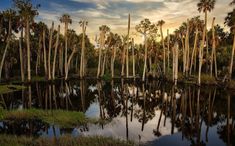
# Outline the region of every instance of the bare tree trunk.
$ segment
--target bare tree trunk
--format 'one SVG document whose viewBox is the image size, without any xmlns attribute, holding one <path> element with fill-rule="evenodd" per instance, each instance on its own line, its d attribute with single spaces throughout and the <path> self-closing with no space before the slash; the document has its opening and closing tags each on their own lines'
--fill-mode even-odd
<svg viewBox="0 0 235 146">
<path fill-rule="evenodd" d="M 189 45 L 189 20 L 187 20 L 187 29 L 185 43 L 185 65 L 186 67 L 185 68 L 186 76 L 188 76 L 189 68 L 190 59 L 189 56 L 189 48 L 190 50 Z"/>
<path fill-rule="evenodd" d="M 132 58 L 133 66 L 132 64 L 133 70 L 133 76 L 135 79 L 136 74 L 135 76 L 136 73 L 135 72 L 135 55 L 134 48 L 135 50 L 134 45 L 134 39 L 132 39 Z"/>
<path fill-rule="evenodd" d="M 178 51 L 179 47 L 178 43 L 175 43 L 172 51 L 173 53 L 173 81 L 175 84 L 176 85 L 177 84 L 178 76 Z"/>
<path fill-rule="evenodd" d="M 124 77 L 125 61 L 125 55 L 126 57 L 125 53 L 126 51 L 125 50 L 125 46 L 123 46 L 122 56 L 121 60 L 122 58 L 121 63 L 122 63 L 121 76 Z"/>
<path fill-rule="evenodd" d="M 233 63 L 234 58 L 235 46 L 235 34 L 234 32 L 233 46 L 231 57 L 231 59 L 229 71 L 229 79 L 232 79 Z"/>
<path fill-rule="evenodd" d="M 44 27 L 43 32 L 43 51 L 44 65 L 45 76 L 46 80 L 48 78 L 47 74 L 48 76 L 47 65 L 47 58 L 46 45 L 46 30 Z"/>
<path fill-rule="evenodd" d="M 57 34 L 55 48 L 54 56 L 53 63 L 52 76 L 53 81 L 55 78 L 55 68 L 56 64 L 57 52 L 59 44 L 60 29 L 60 25 L 58 25 Z"/>
<path fill-rule="evenodd" d="M 210 64 L 210 74 L 212 78 L 213 74 L 213 63 L 215 63 L 215 77 L 217 77 L 217 72 L 216 57 L 216 52 L 215 48 L 216 50 L 215 37 L 215 33 L 214 24 L 215 18 L 213 18 L 212 25 L 212 42 L 213 40 L 212 45 L 212 50 Z"/>
<path fill-rule="evenodd" d="M 195 59 L 197 59 L 193 56 L 196 56 L 196 50 L 198 38 L 198 28 L 196 28 L 196 33 L 194 42 L 194 46 L 191 59 L 190 70 L 190 76 L 192 73 L 192 68 L 194 60 Z M 195 63 L 194 66 L 196 65 Z"/>
<path fill-rule="evenodd" d="M 8 48 L 9 48 L 11 36 L 11 26 L 12 28 L 11 23 L 11 19 L 9 19 L 8 29 L 9 27 L 8 31 L 7 42 L 7 44 L 6 44 L 4 52 L 1 60 L 0 67 L 0 81 L 1 83 L 2 71 L 4 63 Z"/>
<path fill-rule="evenodd" d="M 103 32 L 101 32 L 100 36 L 100 40 L 99 55 L 99 59 L 97 73 L 97 78 L 101 77 L 100 76 L 101 70 L 101 64 L 102 54 L 102 50 L 104 46 L 105 37 L 105 33 Z"/>
<path fill-rule="evenodd" d="M 63 52 L 62 42 L 59 49 L 59 65 L 60 71 L 60 75 L 63 76 L 64 72 L 63 66 L 64 68 L 63 61 L 64 63 L 63 58 L 63 54 L 64 50 Z"/>
<path fill-rule="evenodd" d="M 22 48 L 23 38 L 23 28 L 21 31 L 21 35 L 19 41 L 19 47 L 20 61 L 21 75 L 21 81 L 24 82 L 24 71 L 23 58 Z"/>
<path fill-rule="evenodd" d="M 147 50 L 148 52 L 147 47 L 147 40 L 146 36 L 147 38 L 146 34 L 144 34 L 144 38 L 145 52 L 144 63 L 144 67 L 143 72 L 142 81 L 145 81 L 145 78 L 147 66 L 147 52 L 148 54 Z"/>
<path fill-rule="evenodd" d="M 128 79 L 129 75 L 129 40 L 130 26 L 130 13 L 128 16 L 128 27 L 127 40 L 127 47 L 126 52 L 127 50 L 126 55 L 126 76 Z"/>
<path fill-rule="evenodd" d="M 170 65 L 170 40 L 169 29 L 167 29 L 167 59 L 168 61 L 167 66 L 167 70 L 169 73 Z"/>
<path fill-rule="evenodd" d="M 203 37 L 201 41 L 199 53 L 199 69 L 198 74 L 199 72 L 198 79 L 198 84 L 200 87 L 201 83 L 201 71 L 203 60 L 203 51 L 205 39 L 206 28 L 204 27 L 203 33 Z"/>
<path fill-rule="evenodd" d="M 30 30 L 29 21 L 27 18 L 26 23 L 26 32 L 27 46 L 27 65 L 28 79 L 29 83 L 31 80 L 31 65 L 30 63 L 31 59 L 30 61 L 31 57 L 30 44 L 30 35 L 29 37 L 30 33 Z"/>
<path fill-rule="evenodd" d="M 115 71 L 114 64 L 115 64 L 116 52 L 116 47 L 113 48 L 113 49 L 111 61 L 111 66 L 112 78 L 114 78 L 115 74 L 114 75 Z"/>
<path fill-rule="evenodd" d="M 37 53 L 36 65 L 35 68 L 36 72 L 36 76 L 38 76 L 38 69 L 40 61 L 41 50 L 42 44 L 41 45 L 42 40 L 42 36 L 40 34 L 39 39 L 38 45 L 39 45 Z"/>
<path fill-rule="evenodd" d="M 50 32 L 49 45 L 48 60 L 47 64 L 48 62 L 48 79 L 51 80 L 51 53 L 52 43 L 54 28 L 54 22 L 52 22 L 52 26 Z"/>
<path fill-rule="evenodd" d="M 66 69 L 65 76 L 65 80 L 69 79 L 68 78 L 68 74 L 71 62 L 72 59 L 77 50 L 76 49 L 74 46 L 72 53 L 70 55 L 67 63 L 68 67 Z"/>
<path fill-rule="evenodd" d="M 67 60 L 68 53 L 67 55 L 68 51 L 68 39 L 67 34 L 68 28 L 68 24 L 66 21 L 65 25 L 65 29 L 64 33 L 65 39 L 65 60 L 64 58 L 65 62 L 64 60 L 65 64 L 64 68 L 65 70 L 65 79 L 67 79 L 68 73 L 67 75 L 68 65 L 68 58 Z"/>
<path fill-rule="evenodd" d="M 161 38 L 163 49 L 163 72 L 165 76 L 166 70 L 166 65 L 165 61 L 166 59 L 165 46 L 163 33 L 162 29 L 162 25 L 160 26 Z"/>
<path fill-rule="evenodd" d="M 84 20 L 82 23 L 82 34 L 83 32 L 82 37 L 82 49 L 81 53 L 80 66 L 80 77 L 83 78 L 84 77 L 85 65 L 85 57 L 84 59 L 85 55 L 85 34 L 86 28 Z"/>
</svg>

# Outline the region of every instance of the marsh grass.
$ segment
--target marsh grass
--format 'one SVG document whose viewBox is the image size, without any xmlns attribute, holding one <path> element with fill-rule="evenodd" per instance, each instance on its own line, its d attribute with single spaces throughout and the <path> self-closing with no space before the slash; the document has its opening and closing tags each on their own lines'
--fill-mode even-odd
<svg viewBox="0 0 235 146">
<path fill-rule="evenodd" d="M 18 136 L 4 135 L 0 135 L 0 145 L 3 146 L 133 146 L 135 145 L 134 142 L 129 141 L 125 141 L 108 137 L 102 137 L 98 136 L 86 137 L 82 136 L 78 137 L 74 137 L 67 135 L 62 136 L 58 138 L 43 138 L 45 137 L 35 138 L 22 136 L 16 137 Z"/>
<path fill-rule="evenodd" d="M 87 122 L 88 120 L 82 112 L 71 111 L 55 110 L 47 110 L 33 109 L 15 110 L 9 111 L 5 110 L 1 109 L 3 110 L 0 110 L 0 120 L 3 121 L 11 121 L 30 120 L 41 120 L 46 123 L 56 125 L 64 128 L 68 128 L 76 126 L 80 124 L 83 124 Z"/>
<path fill-rule="evenodd" d="M 26 88 L 25 86 L 17 85 L 0 85 L 0 94 L 5 94 L 17 91 L 22 90 Z"/>
</svg>

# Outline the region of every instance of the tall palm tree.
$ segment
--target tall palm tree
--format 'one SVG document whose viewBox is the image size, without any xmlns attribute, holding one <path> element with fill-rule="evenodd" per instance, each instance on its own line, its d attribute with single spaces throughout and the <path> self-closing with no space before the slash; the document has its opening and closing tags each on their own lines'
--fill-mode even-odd
<svg viewBox="0 0 235 146">
<path fill-rule="evenodd" d="M 235 9 L 233 9 L 233 11 L 228 13 L 225 19 L 225 24 L 230 27 L 230 31 L 232 32 L 234 36 L 232 37 L 234 37 L 233 40 L 233 46 L 231 56 L 231 58 L 229 70 L 229 79 L 233 78 L 232 77 L 233 68 L 233 64 L 235 49 Z"/>
<path fill-rule="evenodd" d="M 71 19 L 69 14 L 63 14 L 60 18 L 60 22 L 63 23 L 64 23 L 64 30 L 65 44 L 65 62 L 64 60 L 65 64 L 64 66 L 65 72 L 65 76 L 67 76 L 68 72 L 67 73 L 68 67 L 68 35 L 67 37 L 68 29 L 68 25 L 72 23 L 72 19 Z"/>
<path fill-rule="evenodd" d="M 128 16 L 128 28 L 127 37 L 126 52 L 126 76 L 128 79 L 129 75 L 129 41 L 130 27 L 130 13 Z"/>
<path fill-rule="evenodd" d="M 105 37 L 106 33 L 110 31 L 110 28 L 108 26 L 104 25 L 100 26 L 99 29 L 100 33 L 99 46 L 100 44 L 99 49 L 99 59 L 97 71 L 97 78 L 101 77 L 100 76 L 101 70 L 101 61 L 102 53 L 102 49 L 104 49 L 105 45 Z"/>
<path fill-rule="evenodd" d="M 163 72 L 165 76 L 166 70 L 166 61 L 165 63 L 166 59 L 165 44 L 164 39 L 162 27 L 165 23 L 165 21 L 161 20 L 159 21 L 158 22 L 158 26 L 160 27 L 161 39 L 163 50 Z"/>
<path fill-rule="evenodd" d="M 47 60 L 48 66 L 48 79 L 51 80 L 51 55 L 52 43 L 54 28 L 54 22 L 52 22 L 52 26 L 50 30 L 49 39 L 49 48 L 48 52 L 49 50 L 48 55 L 48 62 Z"/>
<path fill-rule="evenodd" d="M 55 68 L 56 64 L 57 52 L 59 44 L 60 30 L 60 25 L 58 25 L 57 33 L 55 47 L 54 56 L 53 61 L 52 74 L 52 78 L 54 81 L 55 77 Z"/>
<path fill-rule="evenodd" d="M 24 23 L 25 27 L 25 32 L 27 48 L 27 65 L 28 81 L 31 81 L 31 62 L 30 64 L 31 57 L 30 40 L 30 26 L 34 21 L 35 16 L 39 15 L 37 9 L 41 6 L 39 5 L 33 6 L 33 5 L 30 0 L 14 0 L 14 3 L 16 7 L 18 10 L 18 12 Z"/>
<path fill-rule="evenodd" d="M 85 46 L 86 48 L 85 43 L 86 30 L 88 23 L 88 21 L 80 21 L 79 23 L 82 28 L 82 48 L 81 52 L 80 67 L 80 77 L 83 78 L 85 74 Z"/>
<path fill-rule="evenodd" d="M 200 12 L 204 12 L 205 16 L 205 26 L 204 26 L 206 30 L 206 48 L 207 46 L 206 55 L 206 59 L 207 61 L 209 56 L 208 51 L 208 43 L 207 28 L 207 18 L 208 12 L 211 12 L 214 8 L 216 1 L 217 0 L 199 0 L 201 1 L 197 4 L 198 8 L 199 13 Z"/>
<path fill-rule="evenodd" d="M 2 71 L 4 63 L 8 48 L 9 48 L 10 43 L 12 35 L 12 18 L 13 20 L 15 16 L 16 18 L 16 12 L 10 9 L 3 12 L 3 14 L 4 20 L 5 18 L 8 23 L 8 30 L 7 35 L 6 44 L 3 55 L 1 60 L 0 67 L 0 81 L 1 83 L 1 79 Z"/>
</svg>

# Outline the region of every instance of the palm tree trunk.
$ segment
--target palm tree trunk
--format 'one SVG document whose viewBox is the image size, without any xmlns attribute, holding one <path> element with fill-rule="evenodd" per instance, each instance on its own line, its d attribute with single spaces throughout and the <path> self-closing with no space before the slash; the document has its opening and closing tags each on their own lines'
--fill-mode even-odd
<svg viewBox="0 0 235 146">
<path fill-rule="evenodd" d="M 57 35 L 56 40 L 55 49 L 53 63 L 52 74 L 52 78 L 54 81 L 55 77 L 55 68 L 56 64 L 57 52 L 59 43 L 60 29 L 60 25 L 58 25 Z"/>
<path fill-rule="evenodd" d="M 132 65 L 133 69 L 133 76 L 135 79 L 136 74 L 135 76 L 135 58 L 134 45 L 134 39 L 132 39 L 132 57 L 133 67 Z"/>
<path fill-rule="evenodd" d="M 82 49 L 81 53 L 80 66 L 80 77 L 83 78 L 84 76 L 84 69 L 85 71 L 84 67 L 85 63 L 84 58 L 85 42 L 85 24 L 83 21 L 82 28 L 82 33 L 83 31 L 82 38 Z"/>
<path fill-rule="evenodd" d="M 4 52 L 1 60 L 0 67 L 0 83 L 1 81 L 2 71 L 4 63 L 8 48 L 9 48 L 11 36 L 11 27 L 12 27 L 11 23 L 11 19 L 9 19 L 8 28 L 10 29 L 8 29 L 7 44 L 6 44 Z"/>
<path fill-rule="evenodd" d="M 63 52 L 65 51 L 63 51 L 62 42 L 59 49 L 59 65 L 60 71 L 60 75 L 63 76 L 64 72 L 63 66 L 64 67 L 63 63 L 64 61 L 63 60 L 64 56 Z"/>
<path fill-rule="evenodd" d="M 215 33 L 214 24 L 215 18 L 213 18 L 212 25 L 212 42 L 213 40 L 212 45 L 211 59 L 210 62 L 210 75 L 212 78 L 213 74 L 213 65 L 215 58 L 216 54 L 215 49 L 216 45 L 215 47 Z M 215 72 L 215 76 L 218 76 L 216 74 Z"/>
<path fill-rule="evenodd" d="M 206 33 L 205 35 L 206 31 L 206 28 L 204 27 L 203 33 L 203 37 L 201 41 L 199 53 L 199 68 L 198 75 L 199 73 L 198 78 L 198 84 L 200 87 L 201 83 L 201 71 L 203 60 L 203 51 L 205 39 Z"/>
<path fill-rule="evenodd" d="M 163 33 L 162 28 L 162 24 L 160 27 L 161 37 L 162 41 L 161 39 L 162 43 L 163 49 L 163 72 L 165 76 L 166 70 L 166 65 L 165 61 L 166 59 L 165 46 Z"/>
<path fill-rule="evenodd" d="M 26 32 L 27 46 L 27 65 L 28 79 L 29 83 L 31 80 L 31 66 L 30 61 L 31 57 L 30 44 L 30 35 L 29 37 L 30 33 L 29 35 L 30 31 L 29 21 L 27 18 L 26 23 Z"/>
<path fill-rule="evenodd" d="M 168 61 L 167 66 L 167 70 L 169 73 L 170 65 L 170 42 L 169 29 L 167 29 L 167 57 Z"/>
<path fill-rule="evenodd" d="M 70 68 L 71 61 L 73 57 L 76 52 L 77 51 L 75 47 L 74 47 L 72 52 L 69 57 L 67 64 L 68 65 L 66 69 L 65 76 L 65 80 L 69 79 L 68 78 L 69 66 Z"/>
<path fill-rule="evenodd" d="M 47 58 L 46 45 L 46 30 L 44 27 L 43 32 L 43 51 L 44 65 L 45 76 L 46 80 L 48 78 L 47 74 L 48 76 L 47 65 Z"/>
<path fill-rule="evenodd" d="M 21 35 L 19 41 L 19 47 L 20 61 L 21 75 L 21 81 L 24 82 L 24 71 L 23 58 L 22 48 L 23 36 L 23 28 L 21 31 Z"/>
<path fill-rule="evenodd" d="M 189 20 L 187 20 L 187 30 L 186 34 L 185 47 L 185 61 L 186 65 L 185 63 L 186 68 L 185 66 L 186 76 L 188 76 L 189 68 L 190 61 L 189 54 L 189 48 L 190 50 L 189 45 Z"/>
<path fill-rule="evenodd" d="M 144 35 L 144 39 L 145 51 L 144 64 L 143 74 L 142 77 L 142 81 L 145 81 L 145 78 L 147 66 L 147 52 L 148 54 L 147 50 L 148 52 L 147 47 L 147 38 L 145 37 L 147 37 L 145 33 Z"/>
<path fill-rule="evenodd" d="M 193 56 L 196 56 L 196 50 L 198 38 L 198 28 L 196 28 L 196 33 L 195 37 L 193 50 L 191 59 L 190 70 L 190 75 L 192 75 L 192 68 L 194 60 L 195 59 L 197 59 Z M 196 65 L 195 63 L 194 66 Z"/>
<path fill-rule="evenodd" d="M 233 46 L 232 52 L 230 65 L 229 72 L 229 79 L 232 79 L 233 63 L 234 58 L 235 46 L 235 34 L 234 32 Z"/>
<path fill-rule="evenodd" d="M 48 79 L 51 80 L 51 53 L 52 43 L 54 28 L 54 22 L 52 22 L 52 26 L 50 32 L 49 45 L 48 60 L 47 64 L 48 62 Z"/>
<path fill-rule="evenodd" d="M 68 22 L 65 22 L 65 29 L 64 33 L 65 39 L 65 62 L 64 60 L 65 64 L 64 68 L 65 70 L 65 78 L 66 80 L 68 76 L 67 72 L 68 74 L 67 70 L 68 72 L 68 58 L 67 60 L 68 53 L 67 55 L 68 49 L 68 40 L 67 36 L 68 26 Z"/>
<path fill-rule="evenodd" d="M 205 35 L 206 43 L 206 72 L 208 72 L 208 63 L 207 62 L 209 58 L 209 54 L 208 45 L 208 41 L 207 28 L 207 11 L 205 11 L 205 26 L 206 32 L 205 30 L 206 37 Z"/>
<path fill-rule="evenodd" d="M 129 40 L 130 26 L 130 13 L 128 16 L 128 27 L 127 40 L 127 47 L 126 52 L 127 50 L 126 55 L 126 76 L 128 79 L 129 75 Z"/>
<path fill-rule="evenodd" d="M 41 45 L 42 47 L 41 43 L 42 41 L 42 37 L 40 34 L 39 39 L 39 43 L 38 41 L 39 48 L 38 46 L 37 56 L 35 69 L 36 71 L 36 76 L 38 76 L 38 68 L 40 60 L 41 50 Z"/>
<path fill-rule="evenodd" d="M 100 76 L 101 70 L 101 64 L 102 54 L 103 44 L 104 46 L 103 42 L 104 44 L 105 34 L 102 32 L 101 31 L 100 37 L 100 41 L 99 54 L 99 59 L 97 71 L 97 78 L 101 77 Z"/>
</svg>

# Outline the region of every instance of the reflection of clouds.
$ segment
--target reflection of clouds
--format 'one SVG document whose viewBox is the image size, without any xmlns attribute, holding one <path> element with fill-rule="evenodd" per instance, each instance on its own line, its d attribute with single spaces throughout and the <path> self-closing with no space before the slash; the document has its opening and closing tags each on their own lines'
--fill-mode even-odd
<svg viewBox="0 0 235 146">
<path fill-rule="evenodd" d="M 160 110 L 156 110 L 155 113 L 156 116 L 151 120 L 150 120 L 145 124 L 144 129 L 142 132 L 141 129 L 142 123 L 137 120 L 139 119 L 133 118 L 132 123 L 130 120 L 130 113 L 128 116 L 128 122 L 129 137 L 130 139 L 136 141 L 137 143 L 140 135 L 141 137 L 141 142 L 145 142 L 152 141 L 156 139 L 159 139 L 153 134 L 153 130 L 156 129 L 159 116 L 160 116 Z M 106 125 L 104 125 L 104 129 L 96 125 L 89 125 L 89 131 L 83 132 L 83 135 L 89 136 L 96 135 L 108 136 L 122 139 L 126 139 L 126 118 L 124 117 L 117 117 L 112 120 L 112 122 L 111 122 Z M 164 119 L 163 117 L 161 120 L 161 127 L 159 130 L 163 136 L 166 135 L 170 135 L 171 133 L 171 120 L 168 118 L 166 118 L 166 124 L 165 128 L 163 125 Z M 176 132 L 178 131 L 176 127 L 174 130 Z"/>
</svg>

